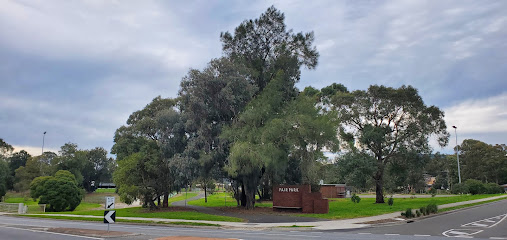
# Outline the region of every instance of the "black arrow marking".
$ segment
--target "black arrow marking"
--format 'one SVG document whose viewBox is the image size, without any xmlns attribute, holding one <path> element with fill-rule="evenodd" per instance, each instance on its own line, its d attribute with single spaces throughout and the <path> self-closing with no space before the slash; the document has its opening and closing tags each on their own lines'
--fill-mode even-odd
<svg viewBox="0 0 507 240">
<path fill-rule="evenodd" d="M 107 207 L 110 208 L 111 208 L 112 205 L 114 205 L 114 202 L 112 203 Z"/>
</svg>

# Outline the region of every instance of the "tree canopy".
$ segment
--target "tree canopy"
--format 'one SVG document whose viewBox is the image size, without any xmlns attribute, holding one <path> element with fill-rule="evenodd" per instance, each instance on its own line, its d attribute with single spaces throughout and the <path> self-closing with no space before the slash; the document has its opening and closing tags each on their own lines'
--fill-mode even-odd
<svg viewBox="0 0 507 240">
<path fill-rule="evenodd" d="M 386 166 L 397 155 L 412 152 L 421 153 L 430 151 L 429 140 L 430 136 L 436 136 L 438 143 L 444 147 L 448 142 L 449 134 L 446 129 L 443 112 L 435 106 L 426 106 L 415 88 L 408 86 L 397 88 L 373 85 L 369 87 L 367 91 L 359 90 L 352 92 L 339 92 L 332 99 L 333 108 L 338 112 L 338 116 L 342 123 L 340 136 L 345 140 L 353 143 L 349 146 L 355 147 L 373 156 L 377 162 L 377 169 L 373 176 L 376 184 L 376 203 L 384 203 L 383 193 L 384 173 Z"/>
</svg>

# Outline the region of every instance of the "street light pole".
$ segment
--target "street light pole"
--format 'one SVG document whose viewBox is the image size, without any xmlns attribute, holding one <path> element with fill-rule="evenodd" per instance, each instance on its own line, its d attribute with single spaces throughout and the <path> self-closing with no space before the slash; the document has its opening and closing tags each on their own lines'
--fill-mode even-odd
<svg viewBox="0 0 507 240">
<path fill-rule="evenodd" d="M 459 154 L 458 149 L 459 151 L 459 147 L 457 143 L 457 127 L 455 126 L 451 126 L 455 129 L 456 141 L 456 154 L 457 158 L 458 170 L 459 183 L 461 183 L 460 169 Z"/>
<path fill-rule="evenodd" d="M 46 131 L 44 131 L 43 135 L 43 139 L 42 150 L 42 155 L 44 152 L 44 143 Z"/>
</svg>

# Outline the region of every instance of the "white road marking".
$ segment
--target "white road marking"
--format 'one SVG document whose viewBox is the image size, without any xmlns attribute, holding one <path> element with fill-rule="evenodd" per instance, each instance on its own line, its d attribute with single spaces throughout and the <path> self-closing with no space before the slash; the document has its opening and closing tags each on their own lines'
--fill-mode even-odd
<svg viewBox="0 0 507 240">
<path fill-rule="evenodd" d="M 357 233 L 360 234 L 372 234 L 370 233 Z"/>
<path fill-rule="evenodd" d="M 507 239 L 507 238 L 497 237 L 490 237 L 490 239 Z"/>
<path fill-rule="evenodd" d="M 429 237 L 432 235 L 424 235 L 416 234 L 413 236 L 420 237 Z"/>
<path fill-rule="evenodd" d="M 84 236 L 75 235 L 69 234 L 59 233 L 44 231 L 35 230 L 31 229 L 17 228 L 16 227 L 0 226 L 0 227 L 14 229 L 18 230 L 22 230 L 34 232 L 43 233 L 52 234 L 56 235 L 69 236 L 82 238 L 93 239 L 100 240 L 104 240 L 104 238 L 99 238 Z"/>
<path fill-rule="evenodd" d="M 458 237 L 473 238 L 470 236 L 481 232 L 484 230 L 472 229 L 449 229 L 441 234 L 447 237 Z"/>
<path fill-rule="evenodd" d="M 506 218 L 507 218 L 507 214 L 504 214 L 497 216 L 469 223 L 461 225 L 461 227 L 477 227 L 490 228 L 495 226 L 501 222 Z"/>
<path fill-rule="evenodd" d="M 384 235 L 393 236 L 397 236 L 401 234 L 386 234 Z"/>
</svg>

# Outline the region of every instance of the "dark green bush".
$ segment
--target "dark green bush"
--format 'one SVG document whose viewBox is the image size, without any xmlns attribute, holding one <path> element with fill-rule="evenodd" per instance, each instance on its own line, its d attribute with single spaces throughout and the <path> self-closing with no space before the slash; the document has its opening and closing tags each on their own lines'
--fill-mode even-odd
<svg viewBox="0 0 507 240">
<path fill-rule="evenodd" d="M 80 203 L 84 194 L 78 186 L 74 176 L 71 172 L 64 170 L 60 170 L 53 176 L 36 177 L 31 183 L 30 188 L 30 194 L 33 199 L 39 198 L 39 204 L 48 204 L 47 209 L 49 211 L 61 212 L 66 210 L 73 211 Z"/>
<path fill-rule="evenodd" d="M 355 194 L 353 194 L 352 198 L 351 196 L 351 201 L 355 203 L 359 203 L 361 200 L 361 198 Z"/>
<path fill-rule="evenodd" d="M 427 208 L 425 207 L 421 207 L 420 210 L 421 214 L 426 215 L 424 216 L 428 215 Z"/>
<path fill-rule="evenodd" d="M 393 205 L 394 201 L 393 197 L 391 196 L 388 200 L 388 205 L 391 206 Z"/>
<path fill-rule="evenodd" d="M 435 204 L 428 204 L 426 208 L 428 214 L 435 213 L 439 212 L 438 211 L 438 206 Z"/>
<path fill-rule="evenodd" d="M 479 194 L 483 194 L 487 192 L 487 190 L 485 186 L 481 181 L 473 179 L 468 179 L 467 181 L 466 179 L 465 185 L 467 185 L 470 193 L 473 195 Z"/>
<path fill-rule="evenodd" d="M 488 183 L 486 184 L 485 185 L 486 189 L 486 193 L 489 194 L 494 194 L 503 193 L 504 191 L 504 189 L 499 185 L 495 183 Z"/>
<path fill-rule="evenodd" d="M 413 213 L 411 208 L 407 208 L 405 212 L 400 215 L 407 217 L 405 218 L 412 218 L 414 217 L 414 213 Z"/>
<path fill-rule="evenodd" d="M 469 190 L 468 185 L 467 185 L 464 183 L 459 184 L 459 183 L 452 186 L 452 190 L 451 193 L 454 194 L 466 194 L 470 193 Z"/>
<path fill-rule="evenodd" d="M 421 216 L 421 214 L 420 210 L 416 210 L 416 216 L 419 217 Z"/>
</svg>

